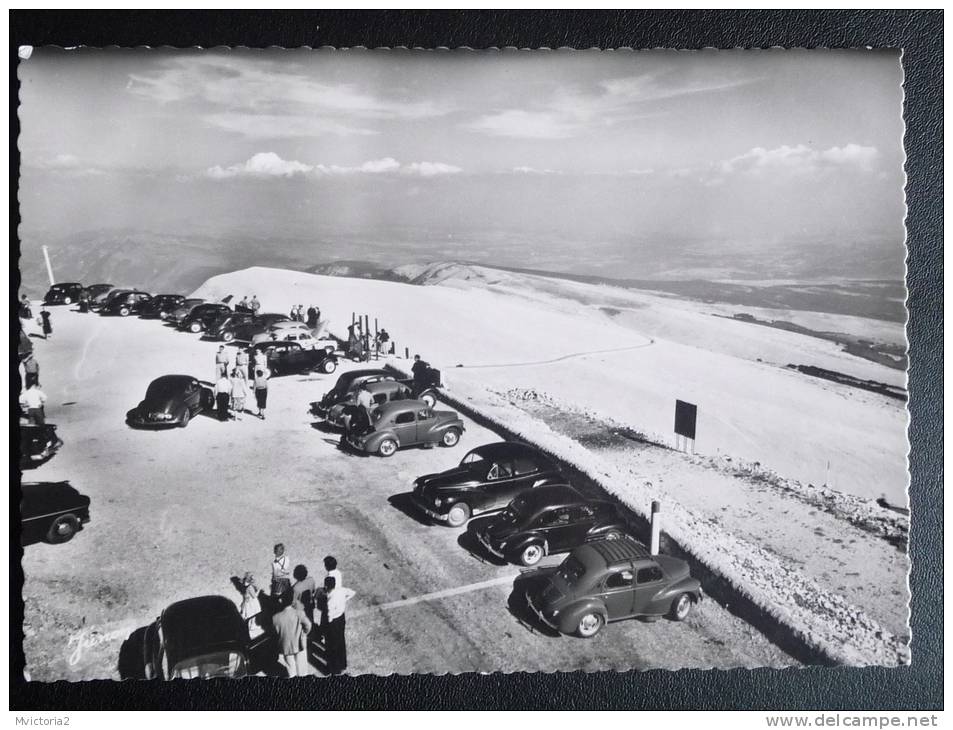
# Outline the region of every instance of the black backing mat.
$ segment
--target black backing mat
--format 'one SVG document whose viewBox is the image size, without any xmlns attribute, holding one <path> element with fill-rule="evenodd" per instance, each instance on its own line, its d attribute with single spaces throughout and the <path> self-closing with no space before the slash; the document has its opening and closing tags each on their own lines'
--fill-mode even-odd
<svg viewBox="0 0 953 730">
<path fill-rule="evenodd" d="M 366 11 L 221 12 L 139 11 L 10 11 L 10 189 L 11 345 L 16 342 L 17 247 L 17 49 L 19 45 L 104 46 L 272 46 L 545 47 L 603 48 L 798 47 L 902 47 L 905 87 L 910 372 L 911 508 L 913 666 L 895 669 L 869 668 L 705 671 L 699 670 L 632 672 L 331 678 L 318 681 L 255 679 L 245 681 L 28 683 L 23 681 L 20 548 L 15 524 L 10 539 L 11 709 L 209 709 L 213 708 L 284 709 L 827 709 L 941 709 L 943 648 L 942 479 L 943 356 L 942 129 L 943 16 L 941 11 L 472 11 L 388 12 Z M 18 514 L 18 489 L 10 488 L 11 515 Z M 11 413 L 11 453 L 15 453 L 16 420 Z M 11 485 L 17 484 L 17 472 L 11 464 Z"/>
</svg>

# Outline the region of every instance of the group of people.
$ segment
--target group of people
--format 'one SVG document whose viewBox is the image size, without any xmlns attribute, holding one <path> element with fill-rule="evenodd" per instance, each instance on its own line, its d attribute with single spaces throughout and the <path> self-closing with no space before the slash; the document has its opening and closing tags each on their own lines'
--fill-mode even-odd
<svg viewBox="0 0 953 730">
<path fill-rule="evenodd" d="M 245 401 L 249 395 L 249 391 L 253 391 L 257 410 L 256 416 L 261 420 L 265 420 L 270 372 L 267 366 L 267 356 L 262 350 L 255 350 L 253 357 L 246 350 L 240 349 L 236 355 L 234 367 L 230 367 L 230 357 L 224 345 L 219 347 L 215 359 L 215 383 L 214 387 L 215 409 L 219 421 L 240 420 L 245 412 Z"/>
<path fill-rule="evenodd" d="M 309 641 L 322 641 L 326 665 L 328 674 L 342 674 L 347 668 L 345 628 L 345 611 L 347 601 L 355 595 L 354 591 L 345 587 L 335 556 L 326 556 L 323 561 L 326 574 L 320 586 L 309 573 L 307 567 L 300 564 L 291 569 L 291 560 L 281 542 L 274 546 L 274 557 L 271 567 L 270 595 L 266 596 L 256 584 L 252 573 L 245 573 L 241 583 L 242 599 L 240 610 L 245 619 L 264 613 L 269 619 L 278 644 L 278 658 L 290 677 L 309 675 L 308 656 Z"/>
<path fill-rule="evenodd" d="M 243 296 L 242 300 L 235 305 L 235 311 L 248 313 L 253 315 L 257 315 L 261 308 L 261 304 L 256 295 L 253 294 L 250 301 L 247 295 Z"/>
<path fill-rule="evenodd" d="M 50 312 L 44 307 L 40 310 L 40 315 L 36 322 L 40 328 L 44 339 L 49 339 L 52 334 L 52 325 Z M 21 320 L 32 321 L 33 319 L 32 305 L 25 293 L 21 298 L 18 308 L 18 315 Z"/>
<path fill-rule="evenodd" d="M 304 308 L 302 304 L 292 305 L 289 315 L 292 321 L 305 323 L 308 328 L 314 330 L 318 327 L 321 313 L 320 308 L 314 305 L 310 306 L 305 312 Z"/>
</svg>

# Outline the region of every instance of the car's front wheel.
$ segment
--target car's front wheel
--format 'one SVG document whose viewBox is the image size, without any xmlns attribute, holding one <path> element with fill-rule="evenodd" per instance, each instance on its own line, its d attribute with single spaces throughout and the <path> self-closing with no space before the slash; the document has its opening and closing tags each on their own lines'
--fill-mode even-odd
<svg viewBox="0 0 953 730">
<path fill-rule="evenodd" d="M 323 361 L 320 367 L 321 371 L 326 374 L 330 374 L 336 371 L 337 365 L 337 361 L 333 358 L 328 358 Z"/>
<path fill-rule="evenodd" d="M 67 305 L 71 304 L 72 302 L 72 298 L 68 296 L 66 297 L 64 297 L 63 303 Z"/>
<path fill-rule="evenodd" d="M 193 333 L 197 333 L 201 332 L 202 328 L 201 323 L 197 322 L 192 322 L 189 327 L 189 330 Z"/>
<path fill-rule="evenodd" d="M 582 638 L 591 638 L 597 634 L 602 628 L 604 624 L 604 620 L 601 614 L 594 612 L 583 614 L 580 619 L 577 628 L 577 634 Z"/>
<path fill-rule="evenodd" d="M 448 429 L 443 435 L 440 442 L 446 447 L 453 447 L 459 442 L 460 434 L 456 429 Z"/>
<path fill-rule="evenodd" d="M 541 560 L 545 553 L 544 547 L 539 544 L 535 543 L 525 547 L 520 554 L 520 562 L 525 566 L 529 567 L 535 565 Z"/>
<path fill-rule="evenodd" d="M 673 602 L 670 613 L 671 618 L 676 621 L 684 621 L 690 614 L 694 603 L 692 597 L 689 593 L 683 593 Z"/>
<path fill-rule="evenodd" d="M 183 412 L 179 425 L 182 429 L 188 426 L 191 416 L 190 410 L 187 406 Z"/>
<path fill-rule="evenodd" d="M 452 506 L 447 515 L 447 523 L 452 527 L 459 527 L 465 524 L 469 519 L 471 515 L 471 511 L 469 507 L 466 503 L 457 503 Z"/>
<path fill-rule="evenodd" d="M 392 439 L 385 439 L 378 445 L 378 452 L 381 457 L 392 457 L 397 450 L 397 443 Z"/>
<path fill-rule="evenodd" d="M 225 331 L 222 335 L 222 340 L 225 342 L 231 342 L 235 338 L 234 333 L 229 331 Z"/>
<path fill-rule="evenodd" d="M 78 519 L 73 515 L 63 515 L 54 520 L 49 529 L 47 534 L 47 538 L 50 543 L 63 543 L 69 541 L 79 529 L 80 523 Z"/>
<path fill-rule="evenodd" d="M 119 311 L 119 315 L 123 317 L 125 317 L 129 315 L 131 310 L 127 307 L 121 307 Z"/>
</svg>

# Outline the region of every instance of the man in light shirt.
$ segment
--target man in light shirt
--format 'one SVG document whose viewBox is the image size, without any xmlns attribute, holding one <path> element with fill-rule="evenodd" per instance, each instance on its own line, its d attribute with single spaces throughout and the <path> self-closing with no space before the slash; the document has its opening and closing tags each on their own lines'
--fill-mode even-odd
<svg viewBox="0 0 953 730">
<path fill-rule="evenodd" d="M 21 394 L 19 402 L 25 408 L 29 422 L 39 425 L 45 425 L 45 418 L 44 405 L 47 399 L 45 393 L 41 390 L 37 384 L 33 384 Z"/>
<path fill-rule="evenodd" d="M 335 577 L 327 576 L 324 585 L 327 598 L 327 609 L 328 623 L 325 641 L 326 662 L 329 673 L 334 674 L 342 674 L 347 668 L 347 660 L 345 630 L 345 610 L 347 601 L 356 594 L 353 590 L 343 587 L 337 587 Z"/>
<path fill-rule="evenodd" d="M 279 596 L 285 591 L 291 589 L 291 575 L 290 558 L 285 552 L 285 546 L 281 543 L 274 545 L 274 559 L 272 563 L 272 571 L 271 592 L 273 598 Z"/>
</svg>

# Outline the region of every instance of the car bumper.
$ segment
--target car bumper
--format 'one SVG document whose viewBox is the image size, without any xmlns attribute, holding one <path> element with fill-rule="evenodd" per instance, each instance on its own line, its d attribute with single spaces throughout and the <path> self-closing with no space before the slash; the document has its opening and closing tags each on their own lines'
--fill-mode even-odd
<svg viewBox="0 0 953 730">
<path fill-rule="evenodd" d="M 51 457 L 62 447 L 64 442 L 58 438 L 56 440 L 50 443 L 38 454 L 31 455 L 31 460 L 36 461 L 45 461 Z"/>
<path fill-rule="evenodd" d="M 492 554 L 500 558 L 505 559 L 504 553 L 500 550 L 493 547 L 489 539 L 482 533 L 477 533 L 477 541 L 488 551 Z"/>
<path fill-rule="evenodd" d="M 448 518 L 447 515 L 436 512 L 432 505 L 426 504 L 422 498 L 415 494 L 412 497 L 412 502 L 416 508 L 431 518 L 441 522 L 447 522 Z"/>
<path fill-rule="evenodd" d="M 546 616 L 542 610 L 536 607 L 529 592 L 524 593 L 527 606 L 532 613 L 543 623 L 547 626 L 558 631 L 559 629 L 558 625 L 551 619 Z"/>
<path fill-rule="evenodd" d="M 168 420 L 162 419 L 157 419 L 150 416 L 137 413 L 128 413 L 126 418 L 127 424 L 133 427 L 144 428 L 157 428 L 174 427 L 180 425 L 181 418 L 173 418 Z"/>
</svg>

